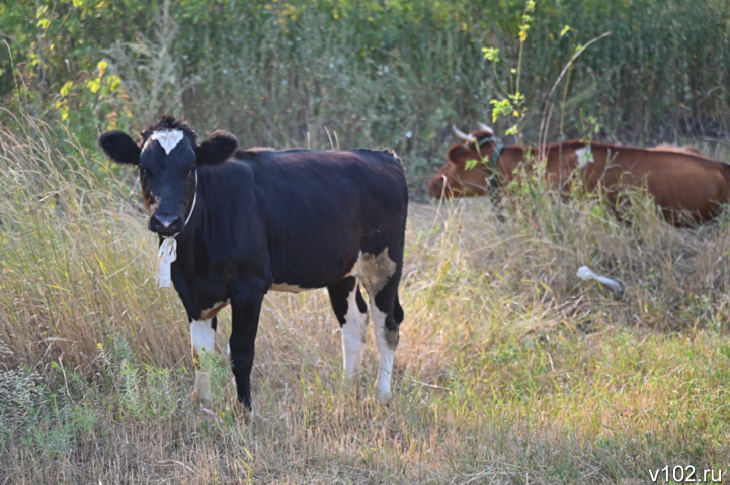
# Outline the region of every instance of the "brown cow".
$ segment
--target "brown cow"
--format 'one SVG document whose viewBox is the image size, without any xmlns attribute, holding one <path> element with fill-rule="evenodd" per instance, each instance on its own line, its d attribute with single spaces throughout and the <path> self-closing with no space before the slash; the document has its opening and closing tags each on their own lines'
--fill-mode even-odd
<svg viewBox="0 0 730 485">
<path fill-rule="evenodd" d="M 685 153 L 702 157 L 706 157 L 699 148 L 692 146 L 679 147 L 669 144 L 661 144 L 656 147 L 650 148 L 647 150 L 654 151 L 667 151 L 681 153 Z"/>
<path fill-rule="evenodd" d="M 676 225 L 707 220 L 718 214 L 721 205 L 730 199 L 730 165 L 683 151 L 660 148 L 646 149 L 572 140 L 559 144 L 550 144 L 545 147 L 547 177 L 550 186 L 557 189 L 562 179 L 562 188 L 565 192 L 577 167 L 587 190 L 593 191 L 600 182 L 605 189 L 610 201 L 615 204 L 621 187 L 636 187 L 646 184 L 646 189 L 654 198 L 667 220 Z M 447 152 L 448 161 L 428 185 L 428 191 L 433 197 L 472 196 L 484 195 L 489 193 L 492 156 L 498 145 L 493 132 L 489 127 L 480 124 L 481 129 L 467 135 L 454 127 L 455 133 L 465 144 L 454 144 Z M 496 161 L 497 181 L 500 186 L 513 179 L 516 170 L 524 161 L 524 151 L 520 145 L 508 145 L 503 147 Z M 479 163 L 473 168 L 466 170 L 467 162 L 481 159 L 485 163 Z M 536 149 L 529 149 L 529 158 L 534 159 L 538 154 Z M 562 152 L 562 177 L 561 173 L 560 152 Z"/>
</svg>

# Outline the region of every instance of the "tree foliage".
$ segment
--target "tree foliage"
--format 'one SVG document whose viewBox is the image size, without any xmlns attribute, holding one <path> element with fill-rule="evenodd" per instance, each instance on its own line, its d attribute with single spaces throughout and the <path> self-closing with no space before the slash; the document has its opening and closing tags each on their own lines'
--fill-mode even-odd
<svg viewBox="0 0 730 485">
<path fill-rule="evenodd" d="M 656 138 L 671 140 L 683 133 L 721 135 L 727 130 L 728 97 L 730 0 L 687 2 L 680 0 L 538 0 L 526 21 L 524 0 L 308 0 L 182 0 L 174 3 L 155 0 L 100 0 L 6 1 L 0 5 L 0 33 L 8 44 L 0 58 L 0 96 L 41 116 L 55 116 L 81 127 L 131 125 L 137 128 L 158 111 L 177 110 L 209 130 L 221 125 L 234 130 L 249 143 L 279 146 L 305 143 L 309 133 L 322 133 L 325 127 L 336 130 L 345 145 L 378 144 L 414 151 L 428 158 L 440 153 L 452 122 L 468 125 L 491 118 L 493 107 L 505 105 L 505 92 L 514 93 L 515 70 L 520 64 L 519 91 L 528 106 L 539 107 L 574 48 L 608 29 L 614 33 L 592 46 L 581 57 L 573 72 L 568 96 L 567 127 L 578 125 L 581 111 L 595 116 L 611 135 L 631 141 Z M 541 109 L 531 109 L 525 116 L 526 136 L 540 123 L 535 117 Z M 483 48 L 499 49 L 500 71 L 493 70 Z M 165 4 L 170 16 L 164 21 Z"/>
</svg>

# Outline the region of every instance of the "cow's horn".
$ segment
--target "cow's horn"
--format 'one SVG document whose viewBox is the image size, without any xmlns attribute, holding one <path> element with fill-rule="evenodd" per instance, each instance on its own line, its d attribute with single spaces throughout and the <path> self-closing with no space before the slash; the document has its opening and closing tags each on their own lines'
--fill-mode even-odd
<svg viewBox="0 0 730 485">
<path fill-rule="evenodd" d="M 455 134 L 458 138 L 464 142 L 469 143 L 475 143 L 477 138 L 470 134 L 467 134 L 458 129 L 455 125 L 452 126 L 453 130 Z"/>
<path fill-rule="evenodd" d="M 482 131 L 488 132 L 490 136 L 494 136 L 494 132 L 492 128 L 483 123 L 479 122 L 477 124 Z"/>
</svg>

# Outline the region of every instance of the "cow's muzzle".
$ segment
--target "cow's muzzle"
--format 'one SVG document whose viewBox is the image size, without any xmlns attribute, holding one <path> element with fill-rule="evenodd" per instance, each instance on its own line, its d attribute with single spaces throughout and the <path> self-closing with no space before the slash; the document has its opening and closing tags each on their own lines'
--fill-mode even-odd
<svg viewBox="0 0 730 485">
<path fill-rule="evenodd" d="M 450 193 L 447 182 L 445 176 L 437 176 L 427 184 L 427 190 L 430 196 L 437 199 L 445 196 L 449 197 Z M 444 188 L 446 186 L 446 193 L 444 193 Z"/>
<path fill-rule="evenodd" d="M 149 224 L 149 229 L 154 232 L 164 235 L 170 235 L 179 233 L 182 230 L 183 226 L 182 218 L 177 214 L 154 214 L 150 217 Z"/>
</svg>

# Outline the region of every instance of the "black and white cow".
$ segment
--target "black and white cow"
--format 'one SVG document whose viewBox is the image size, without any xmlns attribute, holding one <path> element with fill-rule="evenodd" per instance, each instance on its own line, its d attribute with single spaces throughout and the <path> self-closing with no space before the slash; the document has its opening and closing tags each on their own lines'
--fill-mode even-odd
<svg viewBox="0 0 730 485">
<path fill-rule="evenodd" d="M 250 421 L 250 377 L 254 356 L 254 345 L 262 300 L 268 290 L 295 292 L 327 287 L 335 314 L 341 325 L 344 371 L 352 378 L 360 364 L 369 311 L 359 291 L 359 283 L 369 292 L 380 365 L 375 397 L 386 402 L 391 396 L 391 375 L 403 314 L 397 292 L 402 269 L 408 194 L 403 168 L 393 153 L 360 149 L 349 151 L 274 150 L 264 149 L 240 150 L 233 134 L 217 130 L 198 146 L 195 134 L 184 121 L 165 116 L 141 133 L 142 141 L 138 144 L 125 132 L 113 131 L 102 134 L 98 144 L 115 163 L 138 165 L 144 200 L 149 210 L 149 229 L 159 234 L 161 244 L 173 236 L 178 250 L 169 275 L 190 319 L 191 342 L 196 371 L 194 398 L 209 406 L 211 401 L 209 377 L 200 371 L 198 358 L 203 350 L 213 351 L 218 312 L 229 303 L 232 308 L 232 329 L 229 348 L 239 398 L 234 407 Z"/>
</svg>

